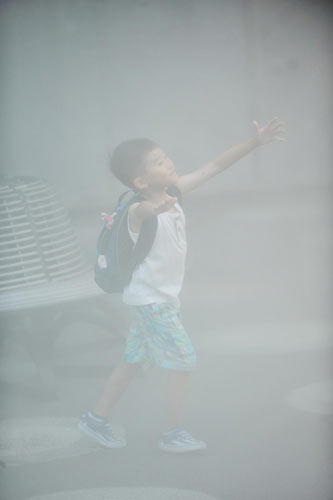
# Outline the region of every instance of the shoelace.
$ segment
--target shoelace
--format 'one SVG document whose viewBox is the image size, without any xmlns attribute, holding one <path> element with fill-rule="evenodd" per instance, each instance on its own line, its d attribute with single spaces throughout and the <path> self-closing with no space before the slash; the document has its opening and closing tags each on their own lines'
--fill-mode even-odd
<svg viewBox="0 0 333 500">
<path fill-rule="evenodd" d="M 112 429 L 110 421 L 106 420 L 98 423 L 98 427 L 107 430 L 113 437 L 114 435 L 114 431 Z"/>
<path fill-rule="evenodd" d="M 195 441 L 193 437 L 185 430 L 180 430 L 178 433 L 178 434 L 184 441 L 193 442 Z"/>
<path fill-rule="evenodd" d="M 106 429 L 112 434 L 113 434 L 113 431 L 111 425 L 109 421 L 106 421 L 102 423 L 101 426 Z"/>
<path fill-rule="evenodd" d="M 106 430 L 110 438 L 111 438 L 117 441 L 121 441 L 121 438 L 115 434 L 111 426 L 111 423 L 108 421 L 107 421 L 102 424 L 103 429 Z"/>
</svg>

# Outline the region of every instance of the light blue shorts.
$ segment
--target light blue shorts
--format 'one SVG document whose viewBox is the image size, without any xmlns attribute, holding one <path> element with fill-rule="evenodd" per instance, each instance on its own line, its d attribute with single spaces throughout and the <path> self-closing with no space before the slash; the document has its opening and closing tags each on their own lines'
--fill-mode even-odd
<svg viewBox="0 0 333 500">
<path fill-rule="evenodd" d="M 125 354 L 123 360 L 129 363 L 140 363 L 143 367 L 146 370 L 156 365 L 164 368 L 183 371 L 192 371 L 196 365 L 196 354 L 188 335 L 183 326 L 179 309 L 169 303 L 158 304 L 157 303 L 140 306 L 130 306 L 133 319 L 127 339 Z"/>
</svg>

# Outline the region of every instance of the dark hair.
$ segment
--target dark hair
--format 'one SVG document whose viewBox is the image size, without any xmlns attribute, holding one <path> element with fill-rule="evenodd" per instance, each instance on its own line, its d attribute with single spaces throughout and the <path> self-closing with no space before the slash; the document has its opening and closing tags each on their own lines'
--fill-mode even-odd
<svg viewBox="0 0 333 500">
<path fill-rule="evenodd" d="M 110 163 L 110 168 L 113 173 L 121 182 L 130 187 L 133 187 L 132 182 L 136 175 L 138 175 L 143 168 L 146 155 L 158 146 L 156 143 L 148 139 L 142 138 L 133 139 L 123 142 L 117 146 L 112 155 Z"/>
</svg>

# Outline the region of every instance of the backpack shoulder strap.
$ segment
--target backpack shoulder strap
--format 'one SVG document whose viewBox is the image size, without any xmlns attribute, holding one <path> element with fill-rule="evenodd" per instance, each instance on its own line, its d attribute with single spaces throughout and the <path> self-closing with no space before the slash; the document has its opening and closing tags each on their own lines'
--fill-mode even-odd
<svg viewBox="0 0 333 500">
<path fill-rule="evenodd" d="M 144 221 L 136 244 L 134 246 L 128 231 L 128 210 L 131 205 L 138 201 L 142 201 L 143 197 L 139 193 L 135 193 L 129 200 L 123 201 L 126 194 L 130 192 L 128 191 L 119 198 L 118 205 L 122 212 L 122 216 L 118 231 L 117 246 L 118 261 L 122 270 L 122 272 L 125 278 L 125 282 L 129 282 L 133 269 L 143 261 L 149 252 L 153 244 L 156 234 L 158 223 L 157 216 L 150 217 Z"/>
<path fill-rule="evenodd" d="M 118 200 L 117 204 L 117 208 L 127 206 L 125 205 L 130 204 L 140 198 L 140 195 L 134 191 L 135 190 L 130 189 L 121 194 L 121 195 Z M 132 197 L 126 200 L 126 198 L 131 192 Z"/>
<path fill-rule="evenodd" d="M 134 248 L 134 261 L 135 265 L 141 264 L 145 258 L 148 254 L 154 242 L 157 230 L 158 224 L 157 216 L 152 216 L 145 220 L 142 225 L 138 239 Z"/>
</svg>

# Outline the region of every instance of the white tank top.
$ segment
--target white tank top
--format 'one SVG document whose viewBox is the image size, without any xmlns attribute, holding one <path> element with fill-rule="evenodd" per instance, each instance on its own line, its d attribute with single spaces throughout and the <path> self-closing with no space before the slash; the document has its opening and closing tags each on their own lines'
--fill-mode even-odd
<svg viewBox="0 0 333 500">
<path fill-rule="evenodd" d="M 148 254 L 142 263 L 134 270 L 131 281 L 125 288 L 123 294 L 123 300 L 126 304 L 133 305 L 145 305 L 151 303 L 157 303 L 170 302 L 179 307 L 179 301 L 178 296 L 182 287 L 184 277 L 186 253 L 187 249 L 185 229 L 185 218 L 183 210 L 177 202 L 174 206 L 177 212 L 173 213 L 167 212 L 158 215 L 158 226 L 154 242 Z M 128 225 L 129 233 L 134 243 L 138 240 L 139 233 L 132 232 L 129 226 L 129 216 L 128 219 Z"/>
</svg>

